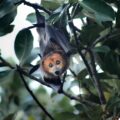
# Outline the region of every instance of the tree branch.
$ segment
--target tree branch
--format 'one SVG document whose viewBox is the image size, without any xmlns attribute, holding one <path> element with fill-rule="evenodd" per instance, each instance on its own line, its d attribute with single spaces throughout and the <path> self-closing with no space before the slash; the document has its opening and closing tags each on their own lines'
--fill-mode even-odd
<svg viewBox="0 0 120 120">
<path fill-rule="evenodd" d="M 95 63 L 94 57 L 92 53 L 93 52 L 90 52 L 92 50 L 89 50 L 90 53 L 92 65 L 90 66 L 84 55 L 82 54 L 81 49 L 80 51 L 78 44 L 79 46 L 78 38 L 76 32 L 76 30 L 74 28 L 73 21 L 72 23 L 71 17 L 69 12 L 69 8 L 68 11 L 68 15 L 67 13 L 68 17 L 68 18 L 70 22 L 69 24 L 71 28 L 75 38 L 77 48 L 78 52 L 82 58 L 84 63 L 85 63 L 86 67 L 88 71 L 88 72 L 93 80 L 95 84 L 96 89 L 97 88 L 100 101 L 100 102 L 102 106 L 105 102 L 105 98 L 100 84 L 99 78 L 97 77 L 97 73 Z"/>
<path fill-rule="evenodd" d="M 71 73 L 72 73 L 75 78 L 77 77 L 76 73 L 70 68 L 69 69 Z"/>
<path fill-rule="evenodd" d="M 17 65 L 17 70 L 26 88 L 35 101 L 38 105 L 48 117 L 52 120 L 54 120 L 54 119 L 47 111 L 43 106 L 38 100 L 35 96 L 33 92 L 31 91 L 26 82 L 23 76 L 23 74 L 32 79 L 34 79 L 42 84 L 46 85 L 46 86 L 50 87 L 47 83 L 43 82 L 38 79 L 34 77 L 29 75 L 28 73 L 24 71 L 18 66 Z M 15 69 L 15 67 L 14 67 L 0 56 L 0 60 L 3 61 L 1 62 L 12 69 Z"/>
<path fill-rule="evenodd" d="M 31 75 L 27 72 L 23 70 L 20 66 L 17 66 L 17 70 L 19 71 L 24 75 L 32 79 L 33 80 L 37 81 L 37 82 L 41 83 L 41 84 L 46 86 L 52 88 L 50 85 L 42 80 L 39 79 Z"/>
<path fill-rule="evenodd" d="M 44 25 L 42 24 L 33 24 L 33 25 L 22 29 L 31 29 L 39 27 L 44 27 Z"/>
<path fill-rule="evenodd" d="M 91 70 L 88 63 L 83 54 L 79 48 L 78 44 L 79 46 L 79 41 L 77 36 L 76 31 L 74 28 L 73 21 L 72 23 L 71 17 L 69 13 L 69 11 L 67 11 L 68 18 L 70 22 L 69 21 L 69 25 L 74 35 L 75 40 L 76 44 L 76 45 L 78 52 L 83 60 L 83 61 L 86 66 L 87 70 L 90 75 L 92 75 Z M 86 49 L 86 48 L 85 47 L 85 49 Z"/>
<path fill-rule="evenodd" d="M 20 1 L 15 3 L 15 5 L 18 5 L 24 3 L 26 5 L 35 9 L 38 9 L 43 11 L 50 15 L 52 12 L 37 4 L 35 4 L 28 2 L 24 0 L 20 0 Z"/>
<path fill-rule="evenodd" d="M 33 80 L 34 80 L 42 84 L 43 85 L 44 85 L 53 89 L 49 84 L 31 75 L 22 69 L 20 66 L 16 65 L 16 68 L 11 65 L 11 64 L 6 61 L 1 57 L 0 56 L 0 61 L 1 59 L 3 63 L 6 63 L 6 66 L 10 67 L 12 69 L 16 69 L 18 73 L 19 72 L 21 75 L 22 73 L 22 77 L 24 75 L 32 79 Z M 81 103 L 82 102 L 86 102 L 90 104 L 93 104 L 94 106 L 95 103 L 85 100 L 84 100 L 81 98 L 71 95 L 67 93 L 63 90 L 63 86 L 62 84 L 61 91 L 60 92 L 58 91 L 59 94 L 62 94 L 69 98 L 69 99 L 74 100 L 75 100 Z M 66 81 L 63 80 L 63 85 L 64 83 Z M 65 75 L 64 78 L 63 79 L 65 79 Z"/>
<path fill-rule="evenodd" d="M 62 94 L 66 96 L 68 98 L 72 100 L 74 100 L 80 103 L 86 103 L 90 105 L 96 106 L 96 103 L 86 100 L 85 99 L 81 97 L 77 97 L 67 93 L 63 90 L 61 93 Z"/>
<path fill-rule="evenodd" d="M 14 67 L 9 63 L 0 56 L 0 59 L 2 63 L 12 69 L 14 69 Z"/>
<path fill-rule="evenodd" d="M 102 86 L 101 88 L 100 80 L 98 76 L 98 74 L 96 68 L 94 55 L 92 51 L 90 50 L 92 49 L 89 49 L 89 53 L 91 58 L 91 65 L 92 77 L 94 81 L 94 83 L 98 91 L 99 96 L 100 100 L 100 101 L 102 105 L 106 103 L 105 97 L 103 93 Z"/>
<path fill-rule="evenodd" d="M 113 31 L 109 33 L 104 36 L 101 36 L 96 39 L 91 46 L 92 49 L 97 43 L 107 40 L 112 39 L 116 37 L 120 36 L 119 30 L 118 29 L 118 33 L 115 34 L 114 32 L 116 32 L 116 30 L 113 30 Z"/>
<path fill-rule="evenodd" d="M 22 73 L 20 73 L 22 72 L 18 70 L 20 76 L 23 82 L 25 87 L 30 94 L 34 100 L 43 111 L 51 120 L 55 120 L 54 119 L 48 112 L 44 107 L 38 100 L 34 94 L 30 89 L 27 84 L 27 83 L 24 78 Z"/>
</svg>

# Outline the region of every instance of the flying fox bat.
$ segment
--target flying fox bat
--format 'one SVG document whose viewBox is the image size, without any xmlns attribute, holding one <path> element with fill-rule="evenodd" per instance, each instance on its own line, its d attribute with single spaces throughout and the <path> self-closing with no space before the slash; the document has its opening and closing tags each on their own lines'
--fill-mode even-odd
<svg viewBox="0 0 120 120">
<path fill-rule="evenodd" d="M 69 65 L 69 61 L 71 53 L 72 53 L 72 48 L 68 40 L 62 31 L 61 31 L 57 28 L 51 25 L 48 25 L 44 17 L 36 9 L 36 15 L 38 27 L 37 26 L 37 31 L 39 35 L 40 41 L 39 39 L 40 52 L 41 58 L 40 69 L 42 76 L 42 77 L 46 82 L 56 84 L 60 84 L 61 82 L 60 76 L 66 71 Z"/>
</svg>

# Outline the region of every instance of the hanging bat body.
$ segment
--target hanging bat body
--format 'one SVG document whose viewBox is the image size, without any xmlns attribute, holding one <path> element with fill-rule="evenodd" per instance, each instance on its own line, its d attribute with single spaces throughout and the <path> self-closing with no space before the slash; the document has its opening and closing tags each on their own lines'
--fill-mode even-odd
<svg viewBox="0 0 120 120">
<path fill-rule="evenodd" d="M 69 60 L 71 52 L 71 47 L 67 39 L 63 33 L 61 31 L 54 27 L 47 24 L 44 17 L 37 11 L 36 12 L 37 21 L 40 26 L 40 27 L 37 28 L 37 31 L 39 35 L 40 39 L 39 43 L 40 49 L 41 61 L 40 65 L 40 69 L 43 79 L 47 82 L 55 84 L 59 84 L 61 82 L 60 80 L 60 76 L 65 72 L 69 65 Z"/>
</svg>

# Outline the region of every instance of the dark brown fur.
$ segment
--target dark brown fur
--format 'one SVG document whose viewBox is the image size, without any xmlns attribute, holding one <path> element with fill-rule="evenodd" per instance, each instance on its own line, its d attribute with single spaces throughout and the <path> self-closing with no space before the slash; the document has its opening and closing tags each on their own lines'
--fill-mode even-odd
<svg viewBox="0 0 120 120">
<path fill-rule="evenodd" d="M 70 54 L 72 50 L 70 45 L 66 37 L 65 36 L 61 31 L 54 27 L 47 24 L 44 17 L 37 11 L 36 12 L 37 20 L 38 24 L 42 24 L 42 27 L 38 27 L 37 30 L 40 37 L 39 46 L 40 44 L 40 54 L 42 58 L 40 68 L 42 76 L 45 81 L 55 81 L 60 80 L 60 76 L 66 71 L 69 65 Z"/>
</svg>

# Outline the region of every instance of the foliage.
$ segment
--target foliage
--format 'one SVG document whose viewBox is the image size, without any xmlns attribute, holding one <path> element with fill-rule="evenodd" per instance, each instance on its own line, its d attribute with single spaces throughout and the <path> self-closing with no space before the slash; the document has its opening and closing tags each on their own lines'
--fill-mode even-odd
<svg viewBox="0 0 120 120">
<path fill-rule="evenodd" d="M 2 53 L 0 56 L 0 119 L 7 120 L 24 120 L 22 119 L 31 120 L 48 120 L 49 116 L 35 103 L 33 98 L 27 91 L 25 84 L 23 83 L 19 73 L 22 73 L 29 86 L 33 81 L 37 80 L 40 86 L 35 89 L 30 88 L 34 93 L 37 98 L 40 102 L 45 108 L 51 114 L 55 120 L 115 120 L 119 118 L 120 114 L 120 48 L 120 0 L 53 0 L 42 0 L 41 5 L 25 4 L 36 9 L 42 10 L 41 14 L 42 14 L 46 17 L 46 21 L 51 25 L 55 26 L 62 30 L 68 38 L 70 43 L 77 49 L 77 53 L 71 58 L 71 64 L 66 76 L 64 85 L 63 87 L 65 92 L 62 91 L 60 95 L 58 91 L 57 91 L 50 88 L 46 88 L 45 85 L 49 87 L 49 85 L 45 84 L 33 76 L 29 74 L 32 65 L 32 61 L 36 59 L 39 55 L 38 48 L 33 48 L 33 38 L 34 34 L 32 34 L 30 29 L 35 27 L 36 20 L 35 13 L 31 13 L 25 18 L 34 25 L 19 31 L 15 39 L 14 47 L 15 53 L 19 61 L 19 66 L 15 62 L 11 64 L 11 60 L 2 58 Z M 15 25 L 11 25 L 16 16 L 17 12 L 17 8 L 24 0 L 19 1 L 17 0 L 0 0 L 0 36 L 3 36 L 13 31 Z M 76 20 L 78 20 L 82 23 L 80 28 L 74 25 Z M 77 86 L 79 89 L 79 94 L 75 93 L 78 92 L 74 88 Z M 73 61 L 74 58 L 77 62 Z M 69 26 L 69 30 L 67 29 Z M 103 95 L 101 98 L 101 94 Z M 82 59 L 81 61 L 80 56 Z M 68 94 L 64 93 L 67 92 Z"/>
</svg>

